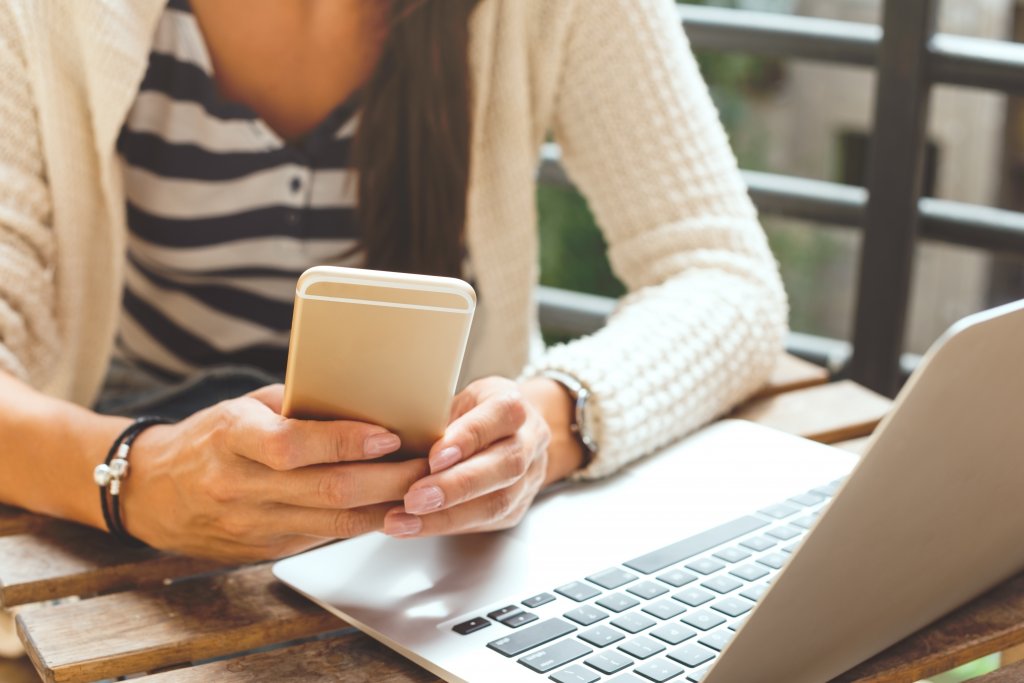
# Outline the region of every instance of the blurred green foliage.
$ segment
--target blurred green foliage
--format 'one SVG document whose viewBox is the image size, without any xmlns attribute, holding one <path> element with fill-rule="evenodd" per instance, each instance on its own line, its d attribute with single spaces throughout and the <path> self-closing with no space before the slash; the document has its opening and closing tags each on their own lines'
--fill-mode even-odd
<svg viewBox="0 0 1024 683">
<path fill-rule="evenodd" d="M 538 192 L 541 238 L 541 281 L 546 285 L 616 297 L 624 290 L 612 273 L 605 256 L 605 244 L 582 197 L 573 190 L 542 186 Z M 795 329 L 841 337 L 845 331 L 834 324 L 834 298 L 844 293 L 833 291 L 836 287 L 832 274 L 843 255 L 843 245 L 836 242 L 833 235 L 809 228 L 806 224 L 775 217 L 764 220 L 769 240 L 780 267 L 791 301 L 791 325 Z M 698 51 L 697 59 L 741 167 L 754 170 L 765 170 L 773 137 L 758 127 L 756 117 L 751 115 L 751 103 L 776 93 L 785 78 L 785 64 L 777 60 L 736 53 Z M 728 7 L 746 6 L 750 0 L 684 0 L 689 4 L 701 4 Z"/>
<path fill-rule="evenodd" d="M 543 186 L 538 189 L 538 202 L 541 237 L 541 281 L 546 285 L 610 296 L 619 296 L 625 289 L 614 276 L 606 258 L 606 245 L 583 198 L 571 189 Z M 773 60 L 766 60 L 739 54 L 698 54 L 700 65 L 727 130 L 731 133 L 742 126 L 746 112 L 746 98 L 778 76 Z M 748 150 L 739 153 L 741 165 L 747 168 L 761 168 L 762 150 Z M 723 3 L 690 0 L 690 4 L 710 4 L 723 5 Z"/>
</svg>

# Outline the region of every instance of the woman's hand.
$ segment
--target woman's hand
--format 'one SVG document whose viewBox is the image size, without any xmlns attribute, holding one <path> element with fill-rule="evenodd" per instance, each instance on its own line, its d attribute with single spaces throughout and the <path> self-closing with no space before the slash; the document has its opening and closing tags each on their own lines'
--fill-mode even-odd
<svg viewBox="0 0 1024 683">
<path fill-rule="evenodd" d="M 384 533 L 403 537 L 475 532 L 508 528 L 517 525 L 544 484 L 563 478 L 577 467 L 582 458 L 581 448 L 570 433 L 571 399 L 561 386 L 549 379 L 531 380 L 521 385 L 505 378 L 493 377 L 474 382 L 456 397 L 452 411 L 452 420 L 441 439 L 431 449 L 429 460 L 431 474 L 417 482 L 404 497 L 404 506 L 393 509 L 385 518 Z"/>
<path fill-rule="evenodd" d="M 175 425 L 153 427 L 142 433 L 131 450 L 131 472 L 122 494 L 124 519 L 128 532 L 156 548 L 228 561 L 250 561 L 287 556 L 333 539 L 347 538 L 382 528 L 385 514 L 428 469 L 424 458 L 394 463 L 364 462 L 398 450 L 400 439 L 379 426 L 349 421 L 313 421 L 286 419 L 279 415 L 283 389 L 275 384 L 238 399 L 226 401 L 200 412 Z"/>
</svg>

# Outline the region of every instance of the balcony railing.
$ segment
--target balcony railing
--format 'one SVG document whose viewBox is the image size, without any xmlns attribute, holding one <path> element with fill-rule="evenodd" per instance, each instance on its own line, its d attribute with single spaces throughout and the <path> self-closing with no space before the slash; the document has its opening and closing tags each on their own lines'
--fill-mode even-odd
<svg viewBox="0 0 1024 683">
<path fill-rule="evenodd" d="M 912 361 L 902 351 L 916 241 L 923 238 L 988 250 L 1024 254 L 1024 213 L 921 196 L 928 102 L 933 84 L 946 83 L 1024 95 L 1024 44 L 935 33 L 936 0 L 886 0 L 881 25 L 688 5 L 678 7 L 681 21 L 694 47 L 875 68 L 878 74 L 875 97 L 874 125 L 866 188 L 755 171 L 743 172 L 753 199 L 760 211 L 863 231 L 853 345 L 806 335 L 791 335 L 790 346 L 797 354 L 824 362 L 870 388 L 892 395 Z M 570 333 L 588 332 L 601 325 L 614 304 L 600 297 L 580 296 L 543 288 L 540 293 L 542 326 Z M 562 185 L 571 184 L 559 165 L 558 147 L 550 144 L 544 148 L 539 180 Z"/>
</svg>

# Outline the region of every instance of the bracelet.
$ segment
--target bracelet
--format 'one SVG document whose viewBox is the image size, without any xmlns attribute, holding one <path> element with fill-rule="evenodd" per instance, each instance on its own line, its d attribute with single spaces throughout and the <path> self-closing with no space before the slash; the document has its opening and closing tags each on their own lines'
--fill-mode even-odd
<svg viewBox="0 0 1024 683">
<path fill-rule="evenodd" d="M 162 417 L 145 416 L 137 418 L 115 439 L 107 454 L 105 461 L 94 469 L 94 481 L 99 487 L 101 508 L 109 533 L 123 543 L 130 546 L 141 547 L 146 545 L 126 532 L 121 516 L 120 497 L 122 482 L 127 478 L 129 469 L 128 458 L 131 447 L 137 437 L 146 429 L 157 424 L 166 424 L 173 421 Z"/>
</svg>

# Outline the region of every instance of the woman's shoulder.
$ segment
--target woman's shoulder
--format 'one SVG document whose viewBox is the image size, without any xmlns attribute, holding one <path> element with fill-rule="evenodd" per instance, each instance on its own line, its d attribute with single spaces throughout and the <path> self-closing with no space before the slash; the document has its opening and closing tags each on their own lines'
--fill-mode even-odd
<svg viewBox="0 0 1024 683">
<path fill-rule="evenodd" d="M 53 52 L 55 57 L 73 55 L 76 51 L 87 52 L 93 48 L 114 47 L 116 51 L 124 44 L 135 42 L 147 43 L 156 21 L 166 4 L 166 0 L 89 0 L 84 2 L 61 0 L 3 0 L 0 4 L 0 28 L 5 40 L 20 42 L 28 52 L 36 48 Z"/>
</svg>

